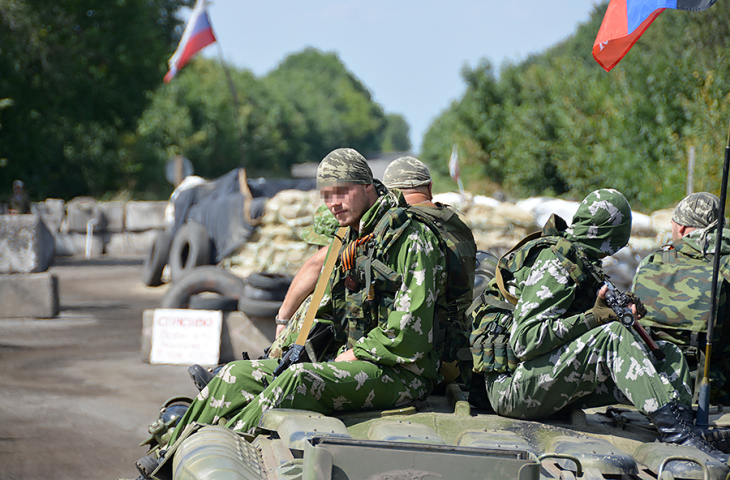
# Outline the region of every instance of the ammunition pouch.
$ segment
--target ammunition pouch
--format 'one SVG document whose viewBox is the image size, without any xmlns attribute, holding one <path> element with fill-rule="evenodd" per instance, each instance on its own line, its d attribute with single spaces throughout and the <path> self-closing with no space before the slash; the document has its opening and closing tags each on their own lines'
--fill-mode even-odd
<svg viewBox="0 0 730 480">
<path fill-rule="evenodd" d="M 496 372 L 501 373 L 515 371 L 518 361 L 509 343 L 511 327 L 514 321 L 513 312 L 510 310 L 496 307 L 490 304 L 489 300 L 502 304 L 506 303 L 484 294 L 485 310 L 481 316 L 479 326 L 472 333 L 470 337 L 470 346 L 474 364 L 473 371 L 479 373 L 485 373 Z"/>
</svg>

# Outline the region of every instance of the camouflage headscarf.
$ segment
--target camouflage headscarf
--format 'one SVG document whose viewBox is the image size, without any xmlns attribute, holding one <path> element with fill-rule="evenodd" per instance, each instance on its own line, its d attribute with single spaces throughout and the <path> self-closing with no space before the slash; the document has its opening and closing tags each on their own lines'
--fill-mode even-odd
<svg viewBox="0 0 730 480">
<path fill-rule="evenodd" d="M 411 156 L 405 156 L 397 159 L 390 163 L 386 169 L 383 176 L 383 183 L 389 188 L 412 188 L 422 186 L 429 185 L 432 181 L 428 167 L 418 159 Z"/>
<path fill-rule="evenodd" d="M 309 244 L 314 245 L 326 246 L 330 244 L 335 233 L 339 227 L 339 223 L 335 217 L 327 207 L 326 205 L 321 205 L 315 212 L 313 218 L 313 225 L 302 229 L 301 236 L 304 241 Z"/>
<path fill-rule="evenodd" d="M 349 148 L 340 148 L 331 152 L 320 162 L 317 172 L 317 189 L 343 184 L 362 184 L 367 185 L 373 183 L 373 177 L 372 172 L 366 160 L 360 153 L 353 149 Z"/>
<path fill-rule="evenodd" d="M 588 195 L 581 203 L 572 220 L 571 225 L 566 231 L 566 238 L 579 244 L 587 254 L 595 258 L 601 258 L 615 253 L 627 244 L 630 237 L 632 220 L 630 206 L 623 194 L 613 189 L 599 189 Z"/>
<path fill-rule="evenodd" d="M 678 204 L 673 213 L 672 220 L 679 225 L 696 228 L 706 228 L 717 220 L 720 202 L 719 198 L 713 194 L 705 192 L 697 192 L 686 197 Z"/>
</svg>

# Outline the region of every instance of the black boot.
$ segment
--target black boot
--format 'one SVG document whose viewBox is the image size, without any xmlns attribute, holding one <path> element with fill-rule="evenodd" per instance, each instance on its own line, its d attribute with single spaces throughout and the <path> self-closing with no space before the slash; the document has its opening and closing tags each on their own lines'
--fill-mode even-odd
<svg viewBox="0 0 730 480">
<path fill-rule="evenodd" d="M 715 448 L 695 432 L 694 419 L 694 414 L 690 407 L 676 403 L 678 402 L 670 402 L 649 415 L 653 423 L 660 434 L 660 439 L 662 442 L 694 447 L 700 450 L 714 458 L 721 463 L 726 464 L 728 460 L 728 455 L 723 453 Z"/>
<path fill-rule="evenodd" d="M 695 413 L 691 407 L 685 405 L 679 404 L 678 409 L 683 422 L 691 426 L 693 432 L 702 438 L 716 449 L 724 453 L 730 453 L 730 429 L 723 427 L 702 427 L 695 425 L 695 421 L 696 417 Z"/>
<path fill-rule="evenodd" d="M 214 378 L 216 374 L 209 371 L 203 367 L 197 364 L 188 368 L 188 371 L 196 387 L 200 391 Z"/>
<path fill-rule="evenodd" d="M 154 454 L 150 454 L 146 456 L 139 459 L 135 464 L 136 467 L 141 474 L 140 478 L 146 480 L 152 478 L 152 474 L 156 469 L 162 461 L 162 455 L 158 456 Z"/>
</svg>

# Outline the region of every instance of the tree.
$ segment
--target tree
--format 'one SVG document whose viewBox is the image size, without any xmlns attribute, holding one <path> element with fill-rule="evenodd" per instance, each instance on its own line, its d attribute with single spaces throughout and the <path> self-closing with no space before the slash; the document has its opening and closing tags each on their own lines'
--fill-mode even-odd
<svg viewBox="0 0 730 480">
<path fill-rule="evenodd" d="M 402 115 L 396 114 L 386 114 L 385 118 L 386 122 L 386 127 L 384 131 L 380 150 L 384 152 L 403 152 L 410 151 L 412 146 L 409 135 L 409 126 L 406 120 Z"/>
<path fill-rule="evenodd" d="M 318 161 L 331 151 L 344 145 L 366 153 L 380 150 L 380 141 L 387 123 L 382 107 L 374 102 L 369 91 L 353 74 L 349 72 L 335 53 L 323 53 L 314 48 L 308 48 L 303 51 L 289 56 L 274 70 L 268 74 L 264 80 L 272 90 L 281 93 L 286 100 L 294 105 L 304 118 L 308 130 L 303 140 L 307 147 L 304 156 L 311 161 Z"/>
<path fill-rule="evenodd" d="M 165 71 L 165 61 L 174 48 L 176 28 L 181 23 L 172 14 L 188 0 L 124 0 L 100 3 L 92 0 L 62 0 L 51 2 L 36 0 L 0 0 L 0 91 L 7 102 L 0 112 L 0 186 L 9 184 L 13 178 L 23 178 L 34 197 L 55 196 L 67 198 L 80 194 L 101 193 L 118 187 L 118 180 L 129 173 L 129 167 L 117 153 L 128 134 L 134 130 L 137 119 L 148 103 L 147 93 L 159 83 Z"/>
</svg>

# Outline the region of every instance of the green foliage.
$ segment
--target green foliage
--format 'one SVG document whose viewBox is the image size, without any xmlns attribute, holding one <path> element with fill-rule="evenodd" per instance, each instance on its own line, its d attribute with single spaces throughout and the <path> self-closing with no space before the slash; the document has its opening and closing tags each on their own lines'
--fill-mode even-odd
<svg viewBox="0 0 730 480">
<path fill-rule="evenodd" d="M 497 183 L 514 195 L 556 195 L 579 199 L 600 186 L 620 189 L 638 211 L 666 207 L 685 196 L 687 171 L 687 152 L 690 146 L 696 147 L 695 191 L 706 190 L 718 193 L 729 112 L 730 88 L 723 80 L 730 72 L 728 55 L 730 4 L 719 2 L 708 11 L 695 13 L 666 10 L 619 65 L 607 74 L 591 57 L 591 48 L 607 4 L 597 6 L 588 22 L 579 26 L 570 38 L 541 54 L 517 64 L 504 64 L 497 80 L 486 61 L 473 70 L 465 68 L 462 74 L 467 86 L 466 93 L 434 122 L 424 138 L 422 158 L 444 176 L 452 143 L 459 144 L 463 178 L 468 187 L 483 184 L 485 178 Z"/>
<path fill-rule="evenodd" d="M 173 34 L 179 22 L 172 15 L 186 0 L 122 0 L 102 3 L 90 0 L 62 0 L 51 2 L 36 0 L 0 0 L 0 91 L 6 102 L 0 113 L 0 187 L 11 184 L 13 178 L 22 178 L 35 198 L 57 196 L 65 198 L 84 193 L 100 193 L 118 186 L 117 179 L 124 178 L 126 167 L 116 151 L 123 145 L 124 134 L 134 130 L 138 117 L 147 105 L 145 93 L 156 86 L 165 70 L 165 61 L 174 44 Z"/>
<path fill-rule="evenodd" d="M 386 127 L 384 131 L 380 149 L 384 152 L 403 152 L 410 151 L 412 146 L 409 135 L 409 126 L 403 115 L 393 114 L 387 114 L 385 118 L 386 122 Z"/>
<path fill-rule="evenodd" d="M 294 105 L 306 122 L 306 131 L 304 142 L 306 149 L 304 154 L 307 161 L 319 161 L 328 153 L 334 149 L 346 146 L 366 153 L 380 150 L 380 140 L 386 127 L 386 118 L 381 106 L 374 102 L 369 91 L 344 65 L 335 53 L 323 53 L 314 48 L 308 48 L 300 52 L 289 56 L 263 80 L 271 89 L 280 93 L 289 102 Z"/>
<path fill-rule="evenodd" d="M 301 153 L 304 149 L 301 140 L 304 134 L 304 121 L 292 106 L 269 90 L 248 71 L 232 71 L 231 75 L 236 93 L 236 103 L 224 72 L 219 62 L 198 57 L 180 73 L 171 84 L 161 86 L 152 96 L 152 102 L 140 120 L 134 146 L 135 170 L 140 173 L 135 177 L 146 182 L 134 187 L 144 190 L 156 184 L 164 184 L 164 164 L 176 155 L 183 155 L 192 161 L 196 174 L 208 178 L 215 178 L 239 166 L 245 166 L 250 175 L 272 174 L 278 176 L 287 176 L 291 164 L 302 161 Z"/>
</svg>

